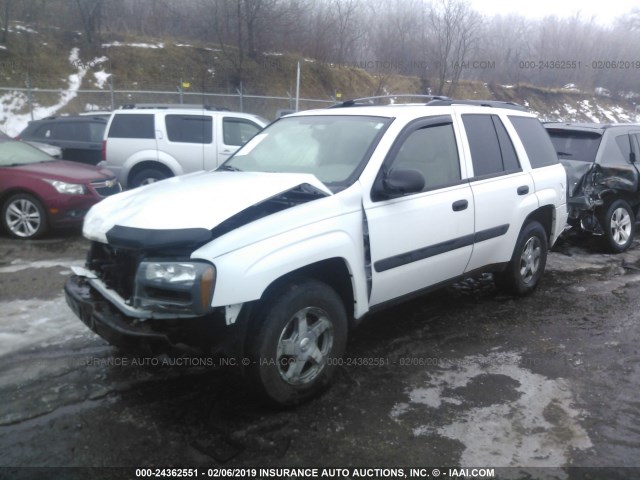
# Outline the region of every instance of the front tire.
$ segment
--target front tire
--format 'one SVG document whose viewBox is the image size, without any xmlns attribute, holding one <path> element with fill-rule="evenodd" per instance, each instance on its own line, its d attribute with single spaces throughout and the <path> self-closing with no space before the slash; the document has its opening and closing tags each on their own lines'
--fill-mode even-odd
<svg viewBox="0 0 640 480">
<path fill-rule="evenodd" d="M 30 194 L 16 194 L 7 199 L 2 208 L 2 223 L 9 235 L 15 238 L 26 239 L 32 239 L 37 238 L 43 235 L 47 228 L 47 217 L 46 212 L 40 201 Z"/>
<path fill-rule="evenodd" d="M 331 360 L 342 358 L 345 349 L 347 337 L 347 317 L 344 305 L 338 294 L 326 284 L 316 280 L 301 280 L 287 285 L 275 293 L 272 300 L 267 300 L 254 319 L 256 332 L 251 339 L 248 351 L 251 362 L 248 371 L 251 380 L 262 396 L 271 402 L 281 406 L 292 406 L 303 402 L 317 395 L 327 388 L 335 372 L 337 362 Z"/>
<path fill-rule="evenodd" d="M 523 296 L 533 292 L 538 285 L 545 269 L 548 250 L 548 244 L 544 227 L 538 221 L 530 221 L 525 225 L 520 233 L 512 258 L 508 265 L 506 270 L 495 274 L 495 280 L 498 287 L 507 292 L 519 296 Z"/>
<path fill-rule="evenodd" d="M 633 241 L 635 233 L 635 217 L 633 211 L 628 203 L 623 200 L 615 200 L 608 208 L 601 220 L 601 224 L 605 234 L 606 246 L 609 251 L 613 253 L 620 253 L 628 249 Z"/>
</svg>

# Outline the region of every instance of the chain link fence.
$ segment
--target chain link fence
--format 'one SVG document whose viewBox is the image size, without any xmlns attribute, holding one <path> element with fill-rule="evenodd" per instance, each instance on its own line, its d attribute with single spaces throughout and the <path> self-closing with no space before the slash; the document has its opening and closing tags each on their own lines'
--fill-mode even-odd
<svg viewBox="0 0 640 480">
<path fill-rule="evenodd" d="M 295 109 L 296 99 L 292 96 L 268 96 L 247 94 L 238 89 L 235 93 L 212 93 L 198 92 L 177 88 L 173 91 L 149 90 L 120 90 L 107 88 L 103 90 L 79 90 L 71 91 L 55 89 L 22 88 L 0 87 L 0 109 L 9 110 L 5 114 L 12 113 L 22 115 L 28 115 L 29 119 L 35 120 L 53 115 L 66 114 L 75 114 L 93 111 L 110 111 L 129 104 L 193 104 L 213 106 L 260 115 L 268 119 L 275 119 L 280 110 L 291 110 Z M 299 98 L 299 110 L 323 108 L 335 103 L 334 99 L 321 99 Z"/>
</svg>

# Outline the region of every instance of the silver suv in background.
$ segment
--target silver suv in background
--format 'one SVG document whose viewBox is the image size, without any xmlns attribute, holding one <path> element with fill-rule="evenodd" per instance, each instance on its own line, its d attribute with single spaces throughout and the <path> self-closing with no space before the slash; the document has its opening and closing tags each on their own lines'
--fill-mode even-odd
<svg viewBox="0 0 640 480">
<path fill-rule="evenodd" d="M 215 169 L 266 125 L 267 121 L 256 115 L 222 110 L 215 107 L 187 105 L 130 105 L 114 112 L 106 128 L 103 144 L 103 159 L 102 166 L 114 172 L 124 187 L 132 188 L 152 183 L 170 177 L 201 170 Z"/>
</svg>

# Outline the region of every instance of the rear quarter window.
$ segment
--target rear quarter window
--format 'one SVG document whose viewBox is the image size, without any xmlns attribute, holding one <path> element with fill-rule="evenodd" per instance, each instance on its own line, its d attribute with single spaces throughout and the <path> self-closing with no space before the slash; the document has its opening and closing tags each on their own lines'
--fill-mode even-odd
<svg viewBox="0 0 640 480">
<path fill-rule="evenodd" d="M 155 139 L 154 118 L 154 114 L 115 114 L 110 127 L 108 135 L 109 138 L 132 138 Z"/>
<path fill-rule="evenodd" d="M 553 145 L 547 132 L 537 118 L 516 116 L 508 116 L 521 140 L 530 162 L 532 168 L 540 168 L 560 163 L 558 157 Z"/>
</svg>

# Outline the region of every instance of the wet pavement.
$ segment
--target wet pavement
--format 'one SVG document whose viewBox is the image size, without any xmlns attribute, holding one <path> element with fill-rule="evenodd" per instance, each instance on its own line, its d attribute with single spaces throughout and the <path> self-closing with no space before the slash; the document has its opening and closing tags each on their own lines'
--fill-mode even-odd
<svg viewBox="0 0 640 480">
<path fill-rule="evenodd" d="M 131 467 L 289 467 L 400 466 L 515 467 L 515 478 L 533 478 L 520 467 L 640 467 L 640 243 L 622 255 L 601 254 L 598 243 L 571 237 L 562 240 L 549 257 L 546 276 L 540 288 L 528 298 L 512 298 L 496 291 L 490 275 L 475 278 L 372 316 L 352 333 L 345 358 L 332 388 L 323 396 L 293 410 L 274 410 L 259 403 L 230 368 L 212 361 L 124 355 L 92 333 L 68 310 L 61 291 L 72 265 L 82 265 L 87 243 L 73 231 L 37 241 L 21 242 L 0 237 L 0 466 Z M 550 478 L 573 478 L 570 470 L 544 470 Z"/>
</svg>

